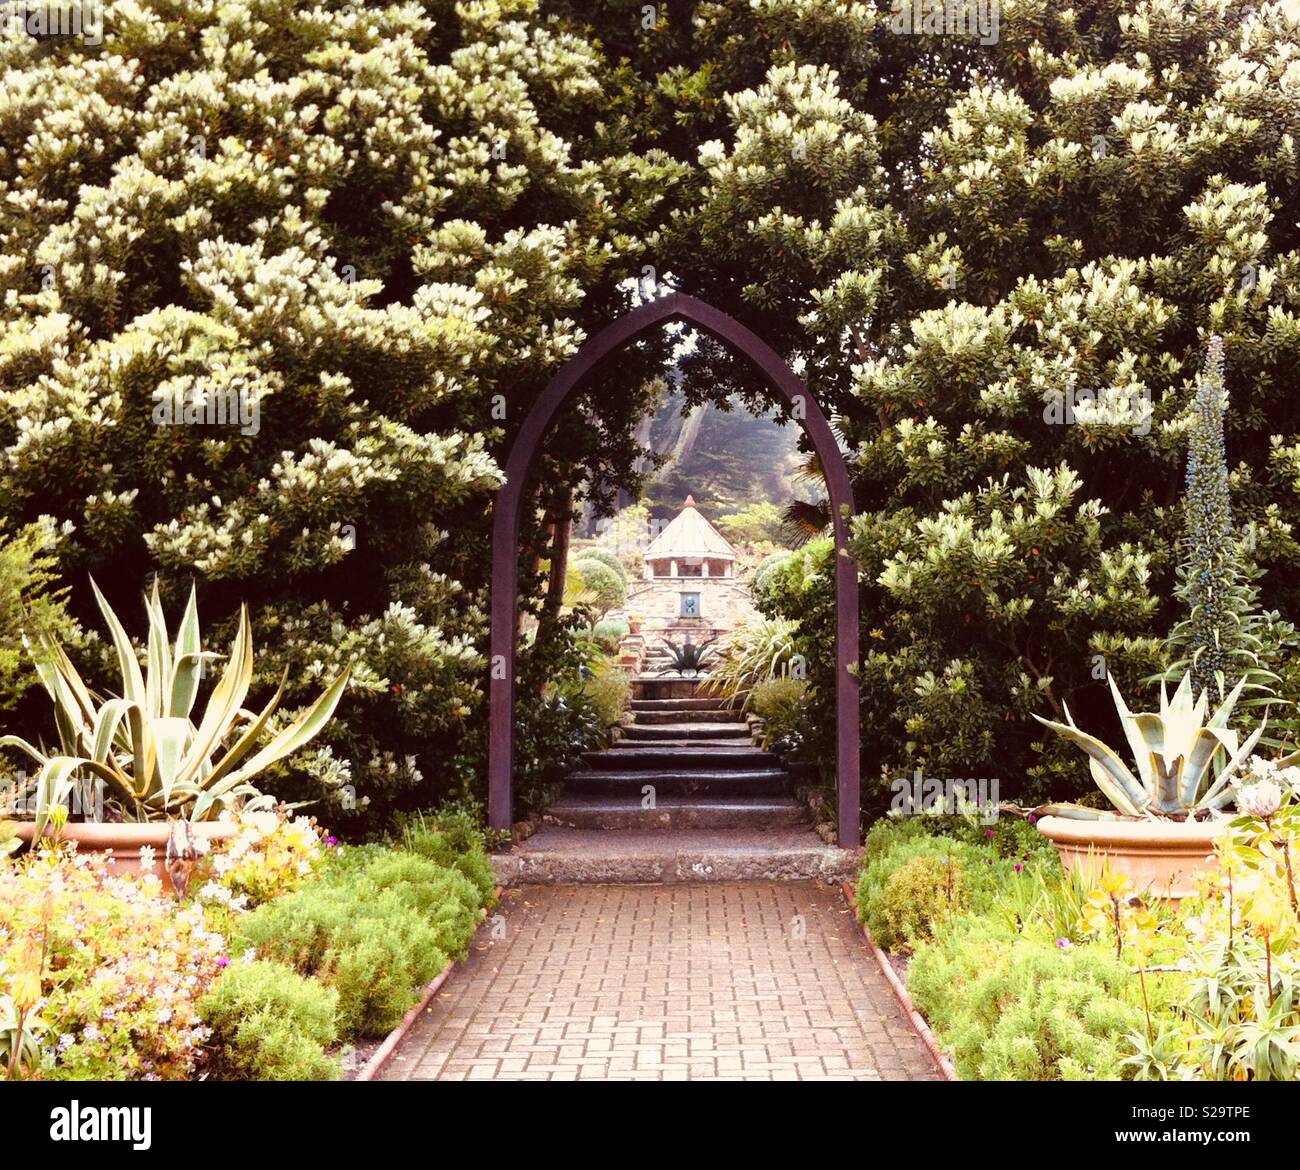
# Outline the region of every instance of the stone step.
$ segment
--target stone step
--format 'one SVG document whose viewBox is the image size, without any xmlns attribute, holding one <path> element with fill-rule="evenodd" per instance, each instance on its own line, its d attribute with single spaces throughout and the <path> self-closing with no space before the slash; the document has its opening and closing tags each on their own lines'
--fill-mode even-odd
<svg viewBox="0 0 1300 1170">
<path fill-rule="evenodd" d="M 743 723 L 744 721 L 738 710 L 719 707 L 706 707 L 698 709 L 670 710 L 633 710 L 635 725 L 642 726 L 689 723 Z"/>
<path fill-rule="evenodd" d="M 548 826 L 507 852 L 492 857 L 500 884 L 655 883 L 755 880 L 821 880 L 837 883 L 854 877 L 862 852 L 825 845 L 810 829 L 735 830 L 683 829 L 671 832 L 631 830 L 616 832 Z"/>
<path fill-rule="evenodd" d="M 657 795 L 654 809 L 643 808 L 639 791 L 622 798 L 565 793 L 544 812 L 544 821 L 566 827 L 601 830 L 694 829 L 743 828 L 757 830 L 790 827 L 806 822 L 806 809 L 789 796 L 709 796 Z"/>
<path fill-rule="evenodd" d="M 652 740 L 643 739 L 637 740 L 619 739 L 607 750 L 616 751 L 623 751 L 659 748 L 673 750 L 688 751 L 698 748 L 727 749 L 732 748 L 739 750 L 750 745 L 749 738 L 732 735 L 721 736 L 714 734 L 707 737 L 689 738 L 679 736 Z"/>
<path fill-rule="evenodd" d="M 714 740 L 748 739 L 750 732 L 747 724 L 743 722 L 725 722 L 721 723 L 677 723 L 661 725 L 634 725 L 625 727 L 620 745 L 638 742 Z"/>
<path fill-rule="evenodd" d="M 654 768 L 677 771 L 698 769 L 713 770 L 756 768 L 780 768 L 781 764 L 779 757 L 742 740 L 662 741 L 653 743 L 620 740 L 613 748 L 581 753 L 581 758 L 590 768 L 635 769 Z"/>
<path fill-rule="evenodd" d="M 632 679 L 632 695 L 634 700 L 663 700 L 707 697 L 700 690 L 704 680 L 682 679 L 672 676 L 643 676 Z"/>
<path fill-rule="evenodd" d="M 657 798 L 668 796 L 776 796 L 788 794 L 790 787 L 789 774 L 778 768 L 759 766 L 751 768 L 718 770 L 703 769 L 689 770 L 649 767 L 634 769 L 597 767 L 569 774 L 565 781 L 565 793 L 589 795 L 615 795 L 640 800 L 646 787 L 654 789 Z"/>
<path fill-rule="evenodd" d="M 698 696 L 683 698 L 661 698 L 631 699 L 630 706 L 632 711 L 638 713 L 665 713 L 695 711 L 708 711 L 729 709 L 729 703 L 726 698 L 719 696 Z"/>
</svg>

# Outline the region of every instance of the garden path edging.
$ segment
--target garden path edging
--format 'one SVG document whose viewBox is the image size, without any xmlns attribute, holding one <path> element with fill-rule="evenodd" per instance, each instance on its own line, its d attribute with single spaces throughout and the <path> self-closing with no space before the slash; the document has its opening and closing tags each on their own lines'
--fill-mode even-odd
<svg viewBox="0 0 1300 1170">
<path fill-rule="evenodd" d="M 399 1045 L 431 1002 L 458 964 L 454 959 L 425 987 L 420 999 L 408 1012 L 372 1055 L 354 1079 L 355 1082 L 375 1081 L 391 1061 Z"/>
<path fill-rule="evenodd" d="M 841 891 L 853 914 L 853 919 L 870 950 L 878 966 L 911 1024 L 928 1051 L 945 1080 L 955 1082 L 961 1080 L 950 1059 L 942 1049 L 924 1017 L 915 1006 L 905 986 L 895 971 L 887 956 L 876 943 L 866 926 L 857 918 L 855 892 L 851 884 L 845 881 L 840 884 Z"/>
</svg>

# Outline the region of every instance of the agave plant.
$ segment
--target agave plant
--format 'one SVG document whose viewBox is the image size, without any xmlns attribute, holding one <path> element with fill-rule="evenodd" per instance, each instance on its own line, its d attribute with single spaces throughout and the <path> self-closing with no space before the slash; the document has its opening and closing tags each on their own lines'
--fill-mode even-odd
<svg viewBox="0 0 1300 1170">
<path fill-rule="evenodd" d="M 1227 725 L 1245 683 L 1240 681 L 1206 723 L 1208 691 L 1194 701 L 1190 672 L 1182 678 L 1171 701 L 1162 683 L 1160 712 L 1131 713 L 1113 679 L 1109 680 L 1116 708 L 1137 766 L 1136 777 L 1118 754 L 1097 738 L 1079 729 L 1066 709 L 1065 725 L 1035 716 L 1038 721 L 1082 748 L 1089 755 L 1091 776 L 1118 813 L 1128 817 L 1188 817 L 1207 810 L 1222 808 L 1234 798 L 1230 782 L 1249 758 L 1265 729 L 1264 723 L 1239 744 L 1238 733 Z M 1071 804 L 1053 804 L 1038 811 L 1076 819 L 1115 819 L 1115 814 Z"/>
<path fill-rule="evenodd" d="M 693 643 L 688 640 L 685 644 L 680 646 L 667 639 L 663 639 L 664 644 L 668 647 L 673 659 L 673 664 L 659 673 L 675 671 L 684 677 L 688 672 L 693 676 L 699 674 L 712 654 L 712 646 L 716 639 L 710 639 L 702 643 Z"/>
<path fill-rule="evenodd" d="M 115 646 L 121 675 L 121 695 L 105 699 L 89 691 L 56 638 L 39 632 L 31 649 L 39 676 L 54 705 L 61 752 L 51 756 L 17 735 L 0 736 L 0 746 L 19 748 L 40 766 L 33 783 L 37 835 L 42 833 L 54 809 L 63 809 L 74 787 L 96 778 L 106 783 L 110 798 L 128 820 L 155 821 L 183 816 L 196 821 L 214 818 L 227 805 L 269 801 L 251 783 L 257 775 L 309 742 L 327 724 L 349 680 L 350 670 L 341 673 L 305 711 L 258 748 L 283 694 L 287 669 L 274 696 L 259 713 L 243 708 L 253 677 L 253 645 L 247 607 L 243 605 L 231 653 L 200 717 L 195 710 L 206 662 L 222 656 L 202 649 L 195 594 L 192 590 L 174 642 L 170 639 L 157 588 L 145 599 L 150 627 L 144 672 L 125 629 L 92 579 L 91 584 Z"/>
</svg>

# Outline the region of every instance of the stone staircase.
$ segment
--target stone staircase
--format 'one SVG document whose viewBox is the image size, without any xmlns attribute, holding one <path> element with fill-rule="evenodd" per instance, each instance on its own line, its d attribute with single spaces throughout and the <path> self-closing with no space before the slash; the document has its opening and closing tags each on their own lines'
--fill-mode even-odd
<svg viewBox="0 0 1300 1170">
<path fill-rule="evenodd" d="M 698 681 L 644 676 L 633 681 L 632 722 L 611 748 L 586 753 L 542 818 L 544 828 L 497 860 L 502 881 L 535 882 L 736 880 L 742 878 L 823 878 L 836 881 L 854 871 L 855 854 L 825 845 L 809 828 L 805 809 L 793 798 L 791 778 L 779 757 L 753 745 L 744 717 L 724 700 L 701 693 Z"/>
</svg>

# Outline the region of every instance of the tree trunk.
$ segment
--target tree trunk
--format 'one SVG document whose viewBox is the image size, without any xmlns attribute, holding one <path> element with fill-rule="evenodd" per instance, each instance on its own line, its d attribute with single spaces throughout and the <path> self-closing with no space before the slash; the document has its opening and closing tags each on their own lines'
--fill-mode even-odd
<svg viewBox="0 0 1300 1170">
<path fill-rule="evenodd" d="M 551 547 L 548 586 L 543 610 L 544 620 L 554 621 L 558 618 L 565 589 L 570 541 L 573 518 L 571 493 L 565 490 L 553 506 L 551 526 Z"/>
</svg>

